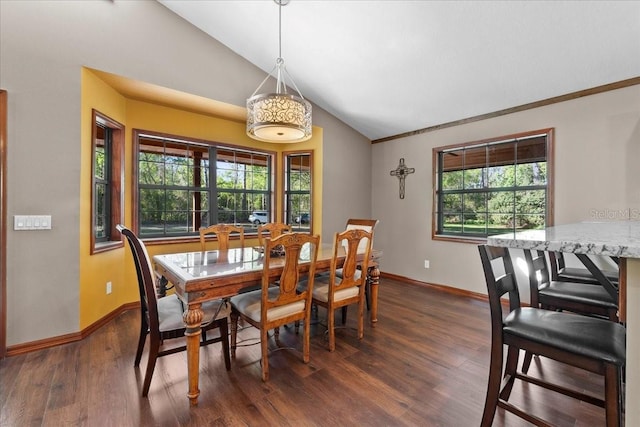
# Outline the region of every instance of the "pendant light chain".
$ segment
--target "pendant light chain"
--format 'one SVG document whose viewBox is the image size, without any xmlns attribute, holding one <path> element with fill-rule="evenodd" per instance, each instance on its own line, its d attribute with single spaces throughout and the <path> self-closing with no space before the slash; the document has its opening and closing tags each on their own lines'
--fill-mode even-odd
<svg viewBox="0 0 640 427">
<path fill-rule="evenodd" d="M 249 137 L 261 141 L 279 143 L 289 143 L 306 141 L 312 137 L 312 106 L 302 95 L 286 69 L 282 55 L 282 6 L 289 4 L 290 0 L 273 0 L 279 6 L 278 17 L 278 55 L 275 66 L 258 87 L 247 101 L 247 133 Z M 275 93 L 258 93 L 262 87 L 272 75 L 275 70 L 276 88 Z M 289 94 L 287 88 L 287 79 L 297 94 Z"/>
<path fill-rule="evenodd" d="M 279 27 L 278 25 L 279 38 L 278 45 L 279 43 L 278 52 L 278 57 L 276 63 L 277 70 L 277 74 L 276 93 L 287 93 L 286 87 L 286 83 L 284 81 L 283 69 L 284 67 L 284 61 L 282 57 L 282 24 L 281 26 L 282 2 L 284 0 L 277 0 L 279 7 Z"/>
<path fill-rule="evenodd" d="M 279 46 L 278 57 L 282 59 L 282 27 L 281 23 L 282 19 L 281 20 L 282 8 L 282 0 L 278 0 L 279 8 Z"/>
</svg>

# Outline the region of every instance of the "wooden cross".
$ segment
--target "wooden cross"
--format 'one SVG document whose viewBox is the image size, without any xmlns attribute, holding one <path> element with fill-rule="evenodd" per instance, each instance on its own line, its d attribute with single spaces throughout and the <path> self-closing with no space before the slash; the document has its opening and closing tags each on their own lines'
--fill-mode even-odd
<svg viewBox="0 0 640 427">
<path fill-rule="evenodd" d="M 390 176 L 397 176 L 399 180 L 399 186 L 400 184 L 399 193 L 400 199 L 404 199 L 405 191 L 405 179 L 407 175 L 415 172 L 415 168 L 407 168 L 404 162 L 404 158 L 400 158 L 400 161 L 398 167 L 390 172 Z"/>
</svg>

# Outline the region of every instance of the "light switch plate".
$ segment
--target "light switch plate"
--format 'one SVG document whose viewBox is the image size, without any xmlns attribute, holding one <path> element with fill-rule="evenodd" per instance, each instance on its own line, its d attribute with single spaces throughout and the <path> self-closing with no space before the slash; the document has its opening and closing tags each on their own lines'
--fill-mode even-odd
<svg viewBox="0 0 640 427">
<path fill-rule="evenodd" d="M 22 231 L 25 230 L 42 230 L 51 229 L 51 215 L 14 215 L 14 230 Z"/>
</svg>

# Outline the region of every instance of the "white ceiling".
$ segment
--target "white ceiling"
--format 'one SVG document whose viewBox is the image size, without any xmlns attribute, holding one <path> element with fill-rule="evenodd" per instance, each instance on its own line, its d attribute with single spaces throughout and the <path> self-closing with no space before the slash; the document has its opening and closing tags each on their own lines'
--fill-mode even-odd
<svg viewBox="0 0 640 427">
<path fill-rule="evenodd" d="M 512 1 L 292 0 L 282 11 L 282 54 L 289 72 L 303 95 L 372 140 L 396 135 L 521 105 L 640 76 L 640 1 Z M 271 71 L 278 55 L 278 6 L 271 0 L 157 0 L 266 72 Z"/>
</svg>

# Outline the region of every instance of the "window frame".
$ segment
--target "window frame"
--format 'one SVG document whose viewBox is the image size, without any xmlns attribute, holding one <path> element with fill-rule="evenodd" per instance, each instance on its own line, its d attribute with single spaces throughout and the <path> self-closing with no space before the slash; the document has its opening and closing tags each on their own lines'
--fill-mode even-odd
<svg viewBox="0 0 640 427">
<path fill-rule="evenodd" d="M 139 129 L 133 129 L 132 203 L 133 229 L 142 239 L 154 244 L 199 241 L 199 231 L 196 229 L 207 224 L 201 224 L 200 218 L 194 218 L 193 225 L 194 229 L 185 234 L 165 235 L 145 235 L 140 232 L 140 184 L 139 180 L 140 154 L 140 138 L 145 138 L 170 141 L 173 143 L 204 147 L 209 151 L 209 163 L 208 172 L 209 176 L 208 199 L 208 210 L 210 217 L 209 226 L 218 223 L 217 196 L 220 190 L 233 193 L 266 193 L 266 209 L 248 209 L 247 215 L 256 210 L 267 210 L 270 218 L 275 218 L 275 193 L 274 189 L 276 164 L 276 157 L 274 152 L 262 149 L 227 144 L 185 136 L 162 133 Z M 216 186 L 214 181 L 217 173 L 216 156 L 219 150 L 227 150 L 239 153 L 258 154 L 267 158 L 268 175 L 267 180 L 267 191 L 242 189 L 244 190 L 220 188 Z M 245 227 L 245 236 L 251 236 L 257 233 L 250 225 L 241 222 L 236 224 Z M 192 190 L 197 188 L 190 184 Z M 167 188 L 163 183 L 160 187 Z"/>
<path fill-rule="evenodd" d="M 284 222 L 291 226 L 293 231 L 312 233 L 313 227 L 313 208 L 314 166 L 313 150 L 299 150 L 297 151 L 289 151 L 283 152 L 283 168 L 284 172 L 283 181 L 284 190 L 283 195 L 283 214 Z M 309 190 L 290 190 L 291 186 L 290 179 L 291 175 L 290 171 L 291 159 L 295 157 L 308 157 L 309 171 Z M 302 220 L 300 224 L 295 223 L 294 216 L 290 204 L 290 195 L 308 195 L 309 203 L 308 211 L 303 213 L 308 213 L 309 217 L 308 227 L 302 227 Z M 298 212 L 300 215 L 304 212 Z"/>
<path fill-rule="evenodd" d="M 115 226 L 124 222 L 124 195 L 123 191 L 124 175 L 124 145 L 125 126 L 95 109 L 92 109 L 91 158 L 91 197 L 90 242 L 90 254 L 103 252 L 123 247 L 124 242 Z M 98 127 L 103 127 L 106 134 L 110 136 L 110 141 L 105 140 L 105 161 L 108 165 L 107 170 L 107 177 L 103 180 L 106 184 L 108 195 L 105 200 L 105 208 L 106 214 L 105 223 L 106 235 L 103 239 L 96 236 L 97 220 L 97 198 L 96 186 L 99 180 L 96 179 L 96 163 Z"/>
<path fill-rule="evenodd" d="M 473 148 L 487 147 L 503 143 L 515 142 L 540 137 L 546 137 L 546 185 L 543 186 L 546 192 L 545 219 L 545 227 L 552 226 L 554 222 L 554 127 L 524 132 L 458 144 L 436 147 L 432 150 L 433 189 L 432 196 L 432 240 L 451 241 L 476 244 L 486 242 L 487 235 L 478 235 L 447 233 L 442 233 L 439 228 L 444 212 L 440 212 L 442 176 L 440 169 L 440 158 L 442 153 Z M 486 185 L 480 189 L 464 189 L 453 192 L 462 193 L 482 193 L 486 194 L 496 191 Z M 514 192 L 536 188 L 518 187 L 515 182 L 512 188 L 500 187 L 500 191 L 509 191 Z M 505 229 L 505 233 L 517 231 L 515 223 L 512 230 Z M 518 163 L 514 156 L 514 165 L 526 163 Z M 461 170 L 470 170 L 474 168 L 462 169 Z M 464 206 L 462 214 L 464 219 Z"/>
</svg>

